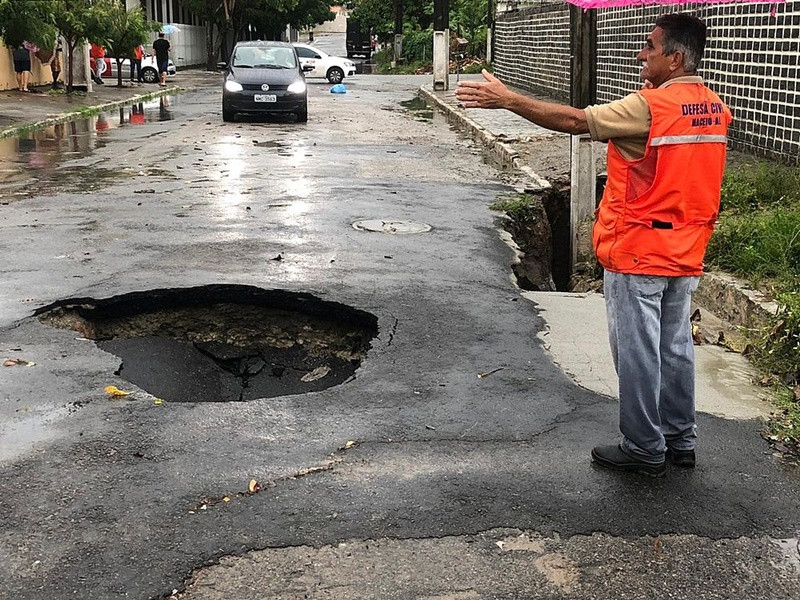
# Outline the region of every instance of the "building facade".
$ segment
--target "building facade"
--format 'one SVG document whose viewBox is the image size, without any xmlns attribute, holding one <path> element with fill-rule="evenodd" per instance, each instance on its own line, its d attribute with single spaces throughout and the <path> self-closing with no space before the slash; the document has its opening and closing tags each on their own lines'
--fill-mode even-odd
<svg viewBox="0 0 800 600">
<path fill-rule="evenodd" d="M 700 73 L 708 84 L 732 109 L 735 118 L 729 133 L 731 147 L 756 155 L 769 157 L 791 165 L 800 165 L 800 0 L 790 0 L 785 4 L 778 4 L 775 16 L 770 16 L 770 4 L 679 5 L 605 9 L 597 12 L 597 102 L 609 102 L 641 87 L 638 64 L 635 60 L 657 16 L 667 12 L 691 12 L 704 20 L 710 29 Z M 504 82 L 567 102 L 570 91 L 570 22 L 568 5 L 564 2 L 546 1 L 503 4 L 496 16 L 494 71 Z"/>
</svg>

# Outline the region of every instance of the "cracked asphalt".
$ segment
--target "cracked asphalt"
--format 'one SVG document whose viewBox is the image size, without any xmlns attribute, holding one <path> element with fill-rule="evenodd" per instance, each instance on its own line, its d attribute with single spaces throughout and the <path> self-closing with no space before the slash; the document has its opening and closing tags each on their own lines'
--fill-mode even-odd
<svg viewBox="0 0 800 600">
<path fill-rule="evenodd" d="M 774 458 L 759 435 L 761 422 L 700 415 L 699 467 L 693 471 L 671 469 L 662 481 L 599 471 L 588 461 L 590 447 L 616 439 L 617 402 L 577 385 L 557 367 L 538 336 L 546 325 L 537 307 L 512 284 L 510 265 L 515 254 L 502 240 L 490 202 L 515 190 L 516 179 L 483 163 L 480 150 L 439 117 L 423 118 L 402 108 L 427 77 L 358 76 L 343 96 L 329 94 L 327 85 L 311 84 L 309 124 L 277 121 L 221 123 L 218 81 L 169 100 L 170 119 L 133 126 L 123 121 L 85 139 L 102 141 L 85 154 L 63 156 L 24 185 L 0 186 L 0 244 L 4 285 L 0 291 L 0 355 L 36 363 L 0 369 L 0 597 L 16 598 L 431 598 L 687 598 L 800 597 L 796 542 L 800 523 L 798 474 Z M 162 403 L 114 375 L 121 362 L 72 330 L 48 328 L 32 312 L 65 298 L 106 298 L 130 292 L 217 284 L 247 285 L 311 295 L 376 315 L 379 332 L 353 380 L 322 391 L 235 403 Z M 428 234 L 396 235 L 358 231 L 351 224 L 364 219 L 403 220 L 431 225 Z M 102 391 L 108 384 L 132 391 L 125 399 L 111 399 Z"/>
</svg>

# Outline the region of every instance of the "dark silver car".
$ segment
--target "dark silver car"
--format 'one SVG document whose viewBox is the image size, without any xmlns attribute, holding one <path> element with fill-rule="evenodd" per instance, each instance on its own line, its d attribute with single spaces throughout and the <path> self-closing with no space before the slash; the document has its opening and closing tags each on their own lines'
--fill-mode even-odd
<svg viewBox="0 0 800 600">
<path fill-rule="evenodd" d="M 219 63 L 219 67 L 227 70 L 223 86 L 222 113 L 223 121 L 232 121 L 236 113 L 247 114 L 294 113 L 297 117 L 298 122 L 306 122 L 308 117 L 307 94 L 304 72 L 293 46 L 287 43 L 270 41 L 249 41 L 237 43 L 231 55 L 230 64 Z"/>
</svg>

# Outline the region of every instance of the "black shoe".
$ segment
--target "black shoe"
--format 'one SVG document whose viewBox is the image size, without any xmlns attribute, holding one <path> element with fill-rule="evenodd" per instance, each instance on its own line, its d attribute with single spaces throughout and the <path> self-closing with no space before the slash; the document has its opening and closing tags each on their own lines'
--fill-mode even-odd
<svg viewBox="0 0 800 600">
<path fill-rule="evenodd" d="M 673 449 L 668 446 L 666 452 L 666 457 L 673 464 L 677 466 L 689 468 L 694 468 L 696 464 L 695 450 L 677 450 Z"/>
<path fill-rule="evenodd" d="M 649 463 L 641 460 L 623 451 L 619 445 L 597 446 L 590 453 L 594 462 L 603 467 L 619 471 L 632 472 L 645 475 L 652 477 L 663 477 L 666 471 L 666 466 L 665 462 L 657 463 Z"/>
</svg>

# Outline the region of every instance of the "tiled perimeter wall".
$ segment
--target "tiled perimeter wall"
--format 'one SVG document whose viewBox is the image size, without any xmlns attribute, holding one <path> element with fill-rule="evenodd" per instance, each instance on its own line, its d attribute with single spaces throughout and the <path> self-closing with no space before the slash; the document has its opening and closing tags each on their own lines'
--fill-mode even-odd
<svg viewBox="0 0 800 600">
<path fill-rule="evenodd" d="M 732 109 L 735 118 L 730 131 L 731 147 L 800 166 L 800 4 L 800 0 L 794 0 L 778 6 L 776 16 L 771 18 L 769 4 L 733 4 L 710 6 L 685 5 L 606 9 L 598 11 L 598 63 L 597 82 L 598 103 L 609 102 L 640 87 L 638 64 L 635 59 L 658 14 L 682 10 L 696 14 L 709 26 L 709 37 L 700 70 L 707 83 Z M 565 2 L 536 2 L 513 11 L 497 12 L 494 72 L 507 83 L 564 101 L 569 101 L 569 11 Z"/>
</svg>

